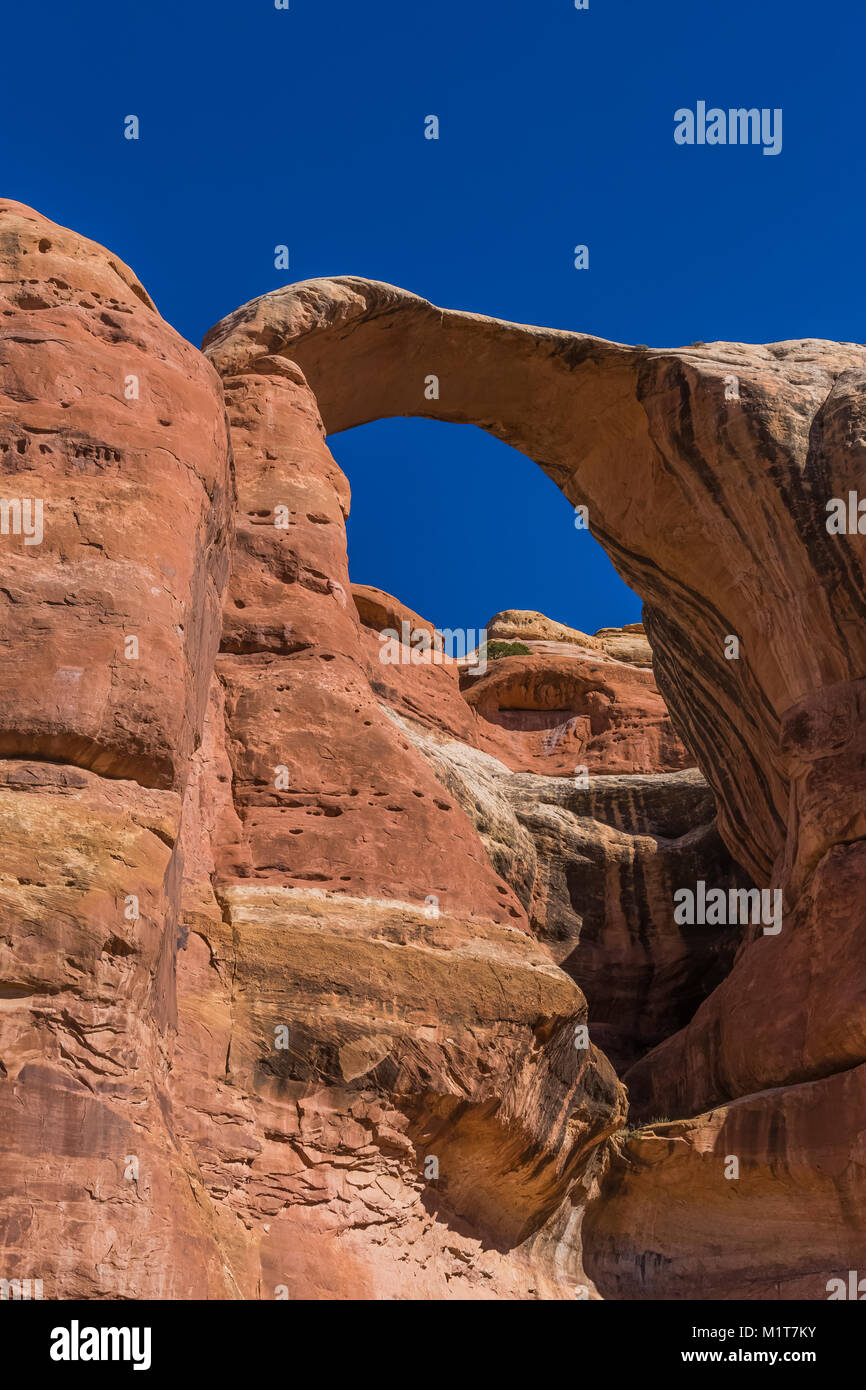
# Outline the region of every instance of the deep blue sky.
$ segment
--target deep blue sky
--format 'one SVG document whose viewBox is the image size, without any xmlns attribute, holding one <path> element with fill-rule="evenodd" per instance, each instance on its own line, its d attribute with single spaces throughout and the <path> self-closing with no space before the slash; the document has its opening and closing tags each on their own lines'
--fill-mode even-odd
<svg viewBox="0 0 866 1390">
<path fill-rule="evenodd" d="M 585 13 L 566 0 L 293 0 L 287 13 L 268 0 L 149 0 L 144 4 L 44 2 L 7 9 L 3 22 L 4 52 L 0 191 L 107 245 L 135 268 L 166 318 L 195 343 L 225 312 L 280 283 L 321 275 L 350 273 L 391 281 L 451 307 L 660 346 L 717 338 L 762 341 L 807 336 L 863 341 L 864 144 L 862 0 L 643 0 L 593 0 Z M 501 607 L 537 608 L 586 629 L 639 619 L 639 604 L 589 537 L 573 530 L 571 507 L 532 463 L 476 430 L 422 421 L 389 421 L 334 437 L 331 445 L 354 486 L 350 555 L 354 579 L 383 586 L 442 626 L 476 626 Z M 673 110 L 701 99 L 720 106 L 783 107 L 784 151 L 774 159 L 755 148 L 680 148 L 673 143 Z M 133 112 L 142 122 L 138 143 L 123 139 L 123 118 Z M 590 270 L 573 269 L 572 247 L 590 245 Z M 423 139 L 424 116 L 440 116 L 441 140 Z M 274 246 L 290 246 L 290 271 L 274 270 Z"/>
</svg>

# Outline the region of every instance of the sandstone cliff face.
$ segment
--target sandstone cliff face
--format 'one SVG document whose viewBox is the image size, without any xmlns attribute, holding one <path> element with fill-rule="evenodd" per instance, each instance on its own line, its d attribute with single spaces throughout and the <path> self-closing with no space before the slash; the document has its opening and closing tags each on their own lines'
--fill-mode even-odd
<svg viewBox="0 0 866 1390">
<path fill-rule="evenodd" d="M 12 511 L 0 537 L 0 844 L 0 1243 L 5 1277 L 42 1277 L 47 1296 L 228 1296 L 231 1287 L 165 1104 L 175 1005 L 180 820 L 193 746 L 200 734 L 219 631 L 232 502 L 228 443 L 220 385 L 212 368 L 160 318 L 132 272 L 105 250 L 5 200 L 0 203 L 0 471 L 4 501 L 42 505 L 42 542 L 29 544 Z"/>
<path fill-rule="evenodd" d="M 826 1300 L 829 1282 L 864 1266 L 863 1170 L 866 1159 L 863 1118 L 866 1068 L 859 1066 L 822 1079 L 749 1094 L 691 1119 L 646 1126 L 616 1141 L 599 1199 L 589 1205 L 583 1230 L 586 1267 L 608 1299 L 640 1299 Z"/>
<path fill-rule="evenodd" d="M 694 761 L 676 734 L 650 669 L 639 669 L 600 648 L 579 647 L 569 640 L 519 640 L 529 654 L 488 656 L 487 645 L 495 652 L 495 619 L 486 626 L 487 641 L 458 660 L 448 650 L 429 652 L 412 645 L 412 633 L 434 633 L 433 625 L 382 591 L 354 585 L 351 591 L 364 628 L 362 637 L 376 695 L 391 708 L 498 758 L 515 771 L 533 771 L 546 774 L 646 773 L 690 767 Z M 559 626 L 538 615 L 518 615 L 539 619 L 552 633 Z M 410 639 L 397 645 L 394 632 Z M 613 646 L 621 630 L 610 630 Z"/>
<path fill-rule="evenodd" d="M 862 1261 L 866 1046 L 858 903 L 863 903 L 863 540 L 825 531 L 825 501 L 858 485 L 863 348 L 819 342 L 649 351 L 438 310 L 405 292 L 359 280 L 317 281 L 266 295 L 221 322 L 198 354 L 162 321 L 132 272 L 105 251 L 12 202 L 0 202 L 0 474 L 6 507 L 0 545 L 0 1178 L 0 1245 L 5 1277 L 41 1277 L 50 1297 L 387 1298 L 678 1297 L 824 1297 L 827 1278 Z M 350 491 L 324 433 L 397 412 L 476 422 L 530 454 L 589 515 L 591 529 L 644 601 L 648 637 L 636 627 L 586 635 L 537 614 L 501 613 L 488 636 L 525 641 L 530 652 L 487 662 L 383 660 L 382 629 L 430 626 L 388 594 L 349 583 L 345 528 Z M 677 924 L 672 895 L 702 879 L 720 888 L 777 888 L 785 895 L 782 931 Z M 44 536 L 12 523 L 41 499 Z M 624 1130 L 627 1096 L 608 1055 L 625 1075 L 639 1129 Z M 441 377 L 440 401 L 423 397 L 428 373 Z"/>
<path fill-rule="evenodd" d="M 866 348 L 810 340 L 762 346 L 719 344 L 676 350 L 635 349 L 574 333 L 528 327 L 440 309 L 396 287 L 349 277 L 305 282 L 252 301 L 232 315 L 232 341 L 290 355 L 304 370 L 331 433 L 387 415 L 413 414 L 478 424 L 535 458 L 574 503 L 588 507 L 590 528 L 628 582 L 642 595 L 661 690 L 714 788 L 725 837 L 756 878 L 766 878 L 784 848 L 790 786 L 801 781 L 797 762 L 816 755 L 831 721 L 826 697 L 815 705 L 803 751 L 797 747 L 816 693 L 861 679 L 866 638 L 862 592 L 863 541 L 827 534 L 825 502 L 857 486 L 861 458 L 857 434 Z M 738 636 L 742 655 L 738 665 L 724 657 L 726 635 Z M 426 400 L 423 381 L 429 372 L 440 377 L 440 400 Z M 786 718 L 801 732 L 781 734 Z"/>
</svg>

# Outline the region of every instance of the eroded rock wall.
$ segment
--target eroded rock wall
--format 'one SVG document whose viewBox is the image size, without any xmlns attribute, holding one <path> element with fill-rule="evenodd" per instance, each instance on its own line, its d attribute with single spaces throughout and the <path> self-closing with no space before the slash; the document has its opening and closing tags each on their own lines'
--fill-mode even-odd
<svg viewBox="0 0 866 1390">
<path fill-rule="evenodd" d="M 233 1288 L 167 1105 L 167 1082 L 176 1017 L 175 973 L 182 864 L 178 848 L 183 802 L 218 642 L 232 503 L 228 441 L 219 381 L 209 364 L 162 320 L 132 272 L 104 249 L 7 200 L 0 203 L 0 488 L 5 503 L 0 549 L 0 1240 L 4 1278 L 42 1278 L 46 1297 L 227 1297 Z M 16 525 L 22 501 L 41 508 L 41 536 Z"/>
</svg>

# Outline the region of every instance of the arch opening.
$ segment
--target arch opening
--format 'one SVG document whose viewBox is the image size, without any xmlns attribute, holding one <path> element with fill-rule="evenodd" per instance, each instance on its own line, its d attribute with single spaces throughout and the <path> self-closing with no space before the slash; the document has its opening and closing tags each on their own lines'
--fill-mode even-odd
<svg viewBox="0 0 866 1390">
<path fill-rule="evenodd" d="M 451 423 L 417 416 L 384 419 L 327 436 L 329 447 L 349 480 L 353 499 L 347 526 L 351 581 L 382 589 L 441 628 L 480 627 L 494 614 L 509 610 L 540 613 L 552 621 L 587 634 L 641 622 L 642 601 L 618 575 L 610 559 L 558 487 L 530 458 L 476 426 L 455 428 Z"/>
</svg>

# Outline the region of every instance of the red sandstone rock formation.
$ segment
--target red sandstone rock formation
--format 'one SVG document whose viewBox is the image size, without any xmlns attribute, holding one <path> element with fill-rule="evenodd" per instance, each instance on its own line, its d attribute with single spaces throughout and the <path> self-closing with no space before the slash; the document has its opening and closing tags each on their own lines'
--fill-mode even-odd
<svg viewBox="0 0 866 1390">
<path fill-rule="evenodd" d="M 698 772 L 677 773 L 690 759 L 672 729 L 649 671 L 635 671 L 608 657 L 598 641 L 535 614 L 512 613 L 491 619 L 485 631 L 523 637 L 531 652 L 489 660 L 483 676 L 429 654 L 404 651 L 404 662 L 384 665 L 374 689 L 475 824 L 493 865 L 526 907 L 533 933 L 588 995 L 593 1039 L 623 1068 L 677 1030 L 729 969 L 740 932 L 680 928 L 673 921 L 673 891 L 702 874 L 723 888 L 749 882 L 733 866 L 715 827 L 712 797 Z M 374 665 L 382 649 L 381 632 L 433 632 L 433 626 L 382 591 L 352 586 L 358 612 L 377 640 L 369 646 Z M 631 655 L 639 655 L 640 632 L 627 631 Z M 604 639 L 616 649 L 620 631 L 607 628 Z"/>
<path fill-rule="evenodd" d="M 865 1158 L 863 1120 L 866 1068 L 859 1066 L 827 1078 L 753 1093 L 688 1120 L 651 1124 L 617 1139 L 599 1198 L 589 1206 L 583 1228 L 585 1265 L 608 1299 L 649 1299 L 822 1300 L 828 1297 L 828 1282 L 863 1267 L 863 1173 Z"/>
<path fill-rule="evenodd" d="M 568 1297 L 591 1277 L 606 1297 L 823 1297 L 827 1278 L 862 1261 L 866 1034 L 862 1000 L 864 546 L 859 536 L 827 533 L 825 502 L 858 485 L 863 348 L 815 342 L 650 351 L 439 310 L 402 291 L 360 280 L 314 281 L 253 300 L 208 335 L 205 359 L 165 325 L 132 273 L 107 252 L 13 203 L 0 202 L 0 470 L 4 501 L 0 556 L 0 819 L 0 1248 L 6 1277 L 41 1277 L 51 1297 Z M 423 621 L 380 591 L 351 588 L 346 557 L 347 482 L 328 451 L 324 433 L 398 412 L 476 422 L 537 459 L 574 503 L 644 603 L 657 689 L 640 632 L 604 630 L 592 639 L 532 614 L 497 614 L 498 636 L 526 636 L 530 650 L 473 673 L 466 662 L 382 662 L 381 627 Z M 784 893 L 783 930 L 679 928 L 670 899 L 701 876 L 726 889 L 750 883 Z M 656 1121 L 621 1137 L 626 1095 L 598 1042 L 624 1066 L 637 1117 Z M 440 376 L 440 400 L 423 396 L 429 371 Z"/>
<path fill-rule="evenodd" d="M 464 696 L 479 717 L 479 746 L 497 754 L 507 748 L 507 760 L 516 770 L 575 775 L 580 767 L 590 775 L 676 770 L 693 765 L 693 760 L 675 733 L 651 673 L 617 661 L 582 659 L 576 650 L 564 645 L 554 652 L 508 655 L 488 663 L 485 674 L 463 676 Z"/>
<path fill-rule="evenodd" d="M 297 369 L 278 358 L 216 350 L 211 354 L 224 379 L 238 490 L 238 519 L 209 737 L 201 761 L 196 839 L 207 829 L 210 848 L 185 886 L 191 944 L 180 973 L 182 1067 L 175 1068 L 174 1093 L 185 1138 L 196 1158 L 228 1242 L 246 1234 L 232 1269 L 246 1295 L 286 1286 L 293 1297 L 516 1297 L 534 1290 L 569 1296 L 581 1273 L 578 1247 L 556 1268 L 548 1253 L 561 1237 L 558 1210 L 581 1176 L 592 1149 L 623 1119 L 623 1096 L 609 1062 L 591 1046 L 576 1048 L 574 1030 L 587 1017 L 582 994 L 531 939 L 524 910 L 514 891 L 496 874 L 475 827 L 381 703 L 379 648 L 350 597 L 345 528 L 349 490 L 325 443 L 315 404 Z M 455 672 L 439 666 L 435 676 L 460 699 Z M 200 1082 L 219 1067 L 216 1099 Z M 227 1105 L 235 1121 L 226 1135 L 217 1120 Z"/>
</svg>

